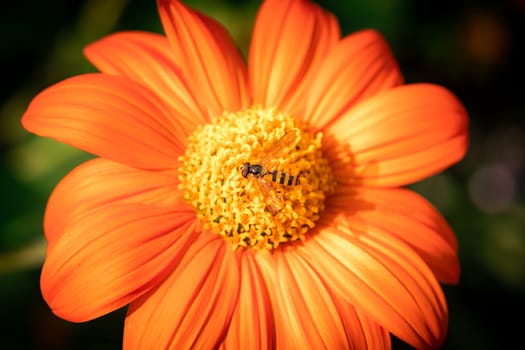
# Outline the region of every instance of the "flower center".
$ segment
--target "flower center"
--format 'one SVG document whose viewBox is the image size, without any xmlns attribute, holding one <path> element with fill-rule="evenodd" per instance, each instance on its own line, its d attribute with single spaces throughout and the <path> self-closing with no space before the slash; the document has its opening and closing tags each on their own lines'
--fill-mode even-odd
<svg viewBox="0 0 525 350">
<path fill-rule="evenodd" d="M 281 243 L 303 240 L 307 232 L 313 228 L 323 208 L 326 196 L 336 185 L 328 163 L 321 151 L 322 133 L 314 135 L 305 131 L 296 119 L 272 109 L 254 107 L 237 113 L 225 113 L 208 124 L 197 128 L 190 137 L 185 155 L 181 157 L 182 165 L 179 171 L 180 187 L 184 192 L 184 199 L 195 208 L 199 219 L 212 231 L 230 240 L 234 248 L 247 247 L 258 249 L 270 249 L 278 247 Z"/>
</svg>

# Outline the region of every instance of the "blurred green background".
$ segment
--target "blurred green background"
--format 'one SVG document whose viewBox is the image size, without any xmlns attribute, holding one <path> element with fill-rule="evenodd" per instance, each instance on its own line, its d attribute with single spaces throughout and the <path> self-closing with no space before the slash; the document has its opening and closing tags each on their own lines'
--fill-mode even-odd
<svg viewBox="0 0 525 350">
<path fill-rule="evenodd" d="M 502 349 L 521 342 L 523 327 L 522 316 L 525 311 L 525 221 L 523 177 L 525 156 L 524 94 L 525 90 L 525 0 L 424 2 L 415 0 L 319 1 L 338 16 L 344 34 L 367 27 L 378 28 L 387 38 L 408 82 L 428 81 L 444 85 L 457 94 L 469 110 L 471 139 L 469 153 L 462 162 L 444 173 L 412 186 L 439 208 L 456 232 L 459 240 L 462 275 L 459 286 L 445 286 L 450 310 L 450 327 L 444 349 Z M 30 135 L 21 128 L 19 119 L 31 98 L 44 88 L 67 77 L 94 70 L 82 55 L 82 47 L 100 37 L 119 30 L 144 30 L 162 32 L 154 0 L 57 0 L 45 1 L 28 0 L 23 2 L 7 1 L 0 5 L 2 75 L 0 101 L 0 191 L 2 200 L 0 210 L 0 328 L 2 349 L 120 349 L 124 312 L 120 311 L 88 323 L 72 324 L 55 317 L 39 295 L 39 275 L 45 249 L 42 230 L 42 219 L 46 201 L 55 184 L 73 167 L 91 157 L 64 145 Z M 244 52 L 248 46 L 253 20 L 259 1 L 207 0 L 187 2 L 224 22 Z M 394 349 L 407 348 L 402 343 L 394 341 Z"/>
</svg>

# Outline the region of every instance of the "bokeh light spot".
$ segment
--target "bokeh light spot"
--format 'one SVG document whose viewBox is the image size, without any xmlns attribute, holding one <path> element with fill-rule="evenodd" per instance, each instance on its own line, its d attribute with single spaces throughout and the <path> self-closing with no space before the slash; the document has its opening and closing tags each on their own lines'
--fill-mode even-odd
<svg viewBox="0 0 525 350">
<path fill-rule="evenodd" d="M 516 181 L 514 176 L 507 166 L 498 164 L 483 166 L 473 173 L 469 181 L 468 186 L 469 194 L 472 201 L 479 209 L 486 213 L 496 213 L 504 211 L 508 209 L 513 205 L 516 192 Z"/>
</svg>

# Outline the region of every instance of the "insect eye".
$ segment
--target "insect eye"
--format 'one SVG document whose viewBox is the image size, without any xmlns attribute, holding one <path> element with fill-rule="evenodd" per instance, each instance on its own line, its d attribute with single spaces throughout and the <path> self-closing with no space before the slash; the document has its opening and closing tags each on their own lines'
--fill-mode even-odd
<svg viewBox="0 0 525 350">
<path fill-rule="evenodd" d="M 241 174 L 243 177 L 247 177 L 249 172 L 249 163 L 244 163 L 240 168 Z"/>
</svg>

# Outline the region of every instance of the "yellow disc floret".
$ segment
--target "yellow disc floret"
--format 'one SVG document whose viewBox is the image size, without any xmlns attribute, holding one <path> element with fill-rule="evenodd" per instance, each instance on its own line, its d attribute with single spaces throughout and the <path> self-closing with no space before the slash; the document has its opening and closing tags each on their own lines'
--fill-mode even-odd
<svg viewBox="0 0 525 350">
<path fill-rule="evenodd" d="M 234 247 L 248 247 L 270 249 L 278 247 L 280 243 L 302 240 L 307 231 L 313 228 L 324 206 L 325 196 L 334 189 L 335 183 L 328 162 L 323 158 L 321 150 L 322 133 L 314 135 L 304 130 L 297 120 L 272 109 L 254 108 L 235 113 L 226 113 L 206 125 L 199 127 L 190 137 L 185 155 L 181 158 L 182 164 L 179 173 L 185 200 L 195 208 L 198 216 L 208 228 L 230 240 Z"/>
</svg>

